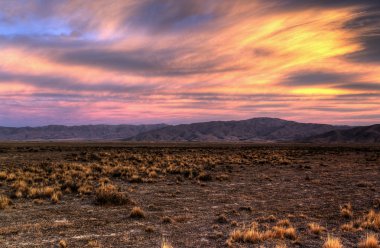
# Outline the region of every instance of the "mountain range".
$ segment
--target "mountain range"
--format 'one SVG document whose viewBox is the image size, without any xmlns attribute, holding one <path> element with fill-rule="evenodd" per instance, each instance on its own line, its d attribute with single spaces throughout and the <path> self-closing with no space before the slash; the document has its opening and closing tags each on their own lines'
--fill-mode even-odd
<svg viewBox="0 0 380 248">
<path fill-rule="evenodd" d="M 157 142 L 164 141 L 194 141 L 205 142 L 212 141 L 216 142 L 231 141 L 274 142 L 285 141 L 329 143 L 380 143 L 380 124 L 369 126 L 354 127 L 348 126 L 339 126 L 323 124 L 306 123 L 302 123 L 267 117 L 236 121 L 216 121 L 195 123 L 191 124 L 169 125 L 164 124 L 148 125 L 91 125 L 73 126 L 53 125 L 38 127 L 23 127 L 19 128 L 11 127 L 0 127 L 0 140 L 112 140 Z"/>
<path fill-rule="evenodd" d="M 167 126 L 164 124 L 158 124 L 154 125 L 85 125 L 75 126 L 53 125 L 37 127 L 22 127 L 18 128 L 12 127 L 0 127 L 0 140 L 72 140 L 113 140 L 126 138 L 134 136 L 140 133 L 146 132 L 155 129 L 161 128 Z"/>
</svg>

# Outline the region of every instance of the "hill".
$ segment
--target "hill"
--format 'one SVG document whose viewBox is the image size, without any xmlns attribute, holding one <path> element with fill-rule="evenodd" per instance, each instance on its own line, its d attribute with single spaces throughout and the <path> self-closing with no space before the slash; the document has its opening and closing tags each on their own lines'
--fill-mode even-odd
<svg viewBox="0 0 380 248">
<path fill-rule="evenodd" d="M 254 118 L 252 119 L 237 121 L 217 121 L 178 125 L 174 126 L 167 126 L 159 129 L 148 131 L 126 139 L 132 141 L 290 141 L 303 139 L 307 137 L 324 133 L 332 130 L 348 128 L 348 127 L 337 126 L 322 124 L 301 123 L 274 118 Z"/>
<path fill-rule="evenodd" d="M 331 131 L 321 134 L 310 137 L 305 140 L 313 142 L 330 143 L 380 143 L 380 124 L 376 124 L 376 125 L 356 127 L 344 130 L 335 130 Z"/>
<path fill-rule="evenodd" d="M 12 127 L 0 127 L 0 140 L 67 140 L 71 139 L 88 140 L 112 140 L 135 136 L 140 133 L 149 131 L 167 126 L 164 124 L 157 124 L 155 125 L 87 125 L 75 126 L 53 125 L 38 127 L 22 127 L 18 128 Z"/>
</svg>

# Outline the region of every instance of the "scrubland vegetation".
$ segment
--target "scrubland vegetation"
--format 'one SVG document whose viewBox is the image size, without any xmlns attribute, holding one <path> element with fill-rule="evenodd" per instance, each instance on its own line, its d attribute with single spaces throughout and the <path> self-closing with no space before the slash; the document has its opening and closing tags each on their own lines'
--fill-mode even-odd
<svg viewBox="0 0 380 248">
<path fill-rule="evenodd" d="M 0 145 L 0 216 L 2 223 L 0 230 L 0 247 L 177 247 L 355 247 L 366 248 L 379 247 L 378 240 L 380 229 L 380 147 L 347 147 L 305 145 L 171 144 L 150 144 L 96 143 L 8 143 Z"/>
</svg>

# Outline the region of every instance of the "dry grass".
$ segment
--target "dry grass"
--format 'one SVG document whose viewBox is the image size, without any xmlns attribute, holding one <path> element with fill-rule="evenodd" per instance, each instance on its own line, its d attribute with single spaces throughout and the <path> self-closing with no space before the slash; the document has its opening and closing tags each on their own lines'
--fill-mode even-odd
<svg viewBox="0 0 380 248">
<path fill-rule="evenodd" d="M 276 244 L 275 248 L 287 248 L 287 245 L 285 244 L 280 243 L 282 244 Z"/>
<path fill-rule="evenodd" d="M 59 248 L 67 248 L 68 246 L 66 241 L 64 240 L 60 240 L 58 246 L 59 244 Z"/>
<path fill-rule="evenodd" d="M 145 214 L 143 210 L 139 207 L 133 207 L 132 211 L 131 209 L 130 217 L 133 218 L 145 218 Z"/>
<path fill-rule="evenodd" d="M 125 193 L 120 192 L 117 188 L 117 187 L 111 184 L 107 184 L 105 185 L 101 185 L 96 191 L 96 203 L 100 205 L 112 204 L 113 205 L 121 205 L 126 204 L 131 202 L 127 194 Z"/>
<path fill-rule="evenodd" d="M 28 204 L 32 201 L 38 204 L 60 203 L 60 199 L 68 201 L 76 197 L 80 197 L 87 202 L 94 199 L 97 204 L 104 205 L 108 204 L 119 205 L 131 202 L 126 191 L 139 198 L 140 185 L 132 185 L 128 182 L 138 183 L 155 182 L 160 183 L 167 181 L 180 183 L 188 179 L 193 182 L 213 180 L 235 180 L 233 170 L 226 172 L 230 169 L 224 164 L 251 164 L 261 160 L 266 164 L 275 164 L 282 163 L 282 156 L 273 156 L 277 152 L 269 153 L 268 158 L 259 156 L 253 152 L 249 153 L 244 152 L 233 154 L 224 155 L 225 151 L 219 152 L 215 155 L 208 150 L 204 152 L 185 152 L 171 153 L 161 150 L 154 154 L 144 151 L 140 152 L 136 149 L 128 149 L 115 151 L 111 150 L 107 153 L 83 151 L 75 151 L 78 159 L 74 161 L 69 159 L 61 163 L 54 160 L 26 162 L 32 165 L 5 168 L 8 171 L 0 171 L 0 181 L 1 193 L 12 198 L 13 203 Z M 216 231 L 224 238 L 233 227 L 237 229 L 230 233 L 229 242 L 253 243 L 266 242 L 262 244 L 274 246 L 278 242 L 277 247 L 286 247 L 285 239 L 295 240 L 286 242 L 294 244 L 300 240 L 307 245 L 310 238 L 316 239 L 303 231 L 307 220 L 299 221 L 302 215 L 295 212 L 290 215 L 284 215 L 285 210 L 279 213 L 272 211 L 263 213 L 264 217 L 255 219 L 261 224 L 245 228 L 243 223 L 253 216 L 246 212 L 253 210 L 244 206 L 236 208 L 221 215 L 215 215 L 221 213 L 218 209 L 210 213 L 211 222 L 215 220 L 220 223 L 230 223 L 226 225 L 219 225 Z M 342 241 L 352 234 L 352 239 L 356 240 L 363 234 L 363 230 L 376 232 L 380 230 L 380 214 L 372 209 L 367 215 L 357 218 L 356 210 L 354 216 L 351 204 L 346 204 L 340 208 L 342 217 L 351 218 L 345 221 L 341 218 L 330 227 L 332 231 L 345 222 L 350 222 L 341 226 L 342 230 L 356 233 L 342 235 Z M 165 223 L 178 223 L 172 227 L 176 228 L 188 219 L 176 217 L 179 212 L 173 212 L 173 219 L 165 216 L 161 221 Z M 325 232 L 325 228 L 316 223 L 310 223 L 307 230 L 312 234 L 320 235 Z M 141 208 L 135 207 L 130 213 L 130 218 L 143 218 L 151 215 L 146 215 Z M 324 212 L 315 215 L 310 221 L 326 221 Z M 185 190 L 177 191 L 173 190 L 168 197 L 174 197 L 178 194 L 185 194 Z M 155 231 L 153 227 L 147 227 L 146 232 L 154 231 L 154 235 L 159 235 L 161 226 Z M 270 213 L 275 213 L 290 219 L 278 219 Z M 9 203 L 1 204 L 3 200 L 0 195 L 0 208 L 5 208 Z M 154 201 L 157 209 L 151 211 L 160 211 L 161 207 Z M 336 204 L 334 215 L 340 217 Z M 193 222 L 197 221 L 198 215 L 193 215 Z M 290 220 L 294 221 L 298 225 L 294 227 Z M 259 179 L 270 180 L 259 175 Z M 162 212 L 154 216 L 164 216 Z M 152 216 L 152 221 L 160 221 Z M 224 183 L 216 181 L 215 185 Z M 307 208 L 306 213 L 312 215 Z M 297 226 L 301 232 L 297 234 Z M 222 175 L 227 178 L 218 178 Z M 359 205 L 358 211 L 363 207 Z M 168 224 L 165 228 L 171 228 Z M 31 206 L 37 208 L 41 206 Z"/>
<path fill-rule="evenodd" d="M 291 224 L 289 220 L 290 219 L 281 219 L 283 220 L 279 220 L 276 225 L 278 226 L 289 227 Z"/>
<path fill-rule="evenodd" d="M 283 221 L 279 221 L 276 226 L 266 230 L 262 231 L 259 230 L 259 224 L 255 222 L 252 223 L 250 228 L 237 229 L 231 232 L 227 241 L 228 246 L 233 246 L 233 243 L 237 242 L 244 243 L 257 243 L 262 242 L 266 240 L 273 239 L 288 239 L 295 240 L 297 236 L 296 228 L 292 227 L 289 220 L 285 220 Z"/>
<path fill-rule="evenodd" d="M 342 246 L 340 239 L 329 235 L 328 236 L 323 245 L 323 248 L 343 248 L 343 244 Z"/>
<path fill-rule="evenodd" d="M 286 227 L 280 226 L 276 226 L 272 228 L 274 233 L 274 237 L 282 239 L 286 238 L 294 240 L 294 238 L 295 240 L 297 235 L 296 230 L 294 227 Z"/>
<path fill-rule="evenodd" d="M 314 223 L 310 223 L 309 222 L 308 227 L 311 233 L 318 235 L 322 234 L 325 230 L 325 228 L 321 226 L 317 223 L 316 223 L 312 222 Z"/>
<path fill-rule="evenodd" d="M 346 218 L 352 218 L 353 216 L 353 211 L 352 206 L 349 202 L 348 204 L 344 204 L 344 205 L 340 207 L 340 212 L 341 216 L 345 217 Z"/>
<path fill-rule="evenodd" d="M 47 186 L 45 187 L 32 187 L 28 189 L 28 195 L 29 197 L 34 199 L 35 198 L 51 198 L 55 191 L 53 187 Z"/>
<path fill-rule="evenodd" d="M 92 193 L 93 191 L 93 186 L 90 184 L 86 184 L 88 183 L 81 185 L 78 189 L 78 193 L 80 193 L 82 195 L 88 195 Z"/>
<path fill-rule="evenodd" d="M 146 232 L 148 233 L 152 233 L 156 230 L 155 229 L 153 226 L 146 226 L 145 229 Z"/>
<path fill-rule="evenodd" d="M 161 248 L 175 248 L 165 239 L 163 239 L 161 244 Z"/>
<path fill-rule="evenodd" d="M 62 193 L 60 192 L 54 192 L 51 196 L 51 201 L 56 204 L 59 203 L 60 200 L 62 196 Z"/>
<path fill-rule="evenodd" d="M 380 230 L 380 212 L 376 212 L 375 210 L 371 209 L 367 215 L 365 216 L 363 221 L 361 225 L 361 227 L 368 229 L 371 229 L 376 231 Z"/>
<path fill-rule="evenodd" d="M 229 236 L 228 243 L 239 242 L 246 243 L 244 242 L 253 243 L 257 243 L 274 237 L 274 233 L 270 230 L 263 232 L 260 231 L 255 228 L 248 228 L 250 229 L 240 230 L 235 230 L 231 232 Z"/>
<path fill-rule="evenodd" d="M 86 247 L 93 248 L 100 248 L 102 247 L 100 243 L 96 240 L 91 240 L 89 241 L 88 242 L 88 243 Z"/>
<path fill-rule="evenodd" d="M 378 248 L 380 247 L 378 238 L 377 237 L 375 234 L 367 234 L 365 239 L 361 240 L 359 244 L 358 245 L 359 248 Z"/>
<path fill-rule="evenodd" d="M 8 196 L 1 194 L 0 195 L 0 209 L 4 209 L 9 206 L 11 202 L 9 198 L 8 197 Z"/>
<path fill-rule="evenodd" d="M 342 231 L 349 232 L 356 232 L 358 229 L 354 227 L 354 223 L 352 222 L 348 222 L 350 223 L 346 223 L 342 225 L 340 226 L 342 227 L 340 227 Z"/>
<path fill-rule="evenodd" d="M 5 180 L 7 177 L 7 172 L 3 171 L 0 171 L 0 180 Z"/>
</svg>

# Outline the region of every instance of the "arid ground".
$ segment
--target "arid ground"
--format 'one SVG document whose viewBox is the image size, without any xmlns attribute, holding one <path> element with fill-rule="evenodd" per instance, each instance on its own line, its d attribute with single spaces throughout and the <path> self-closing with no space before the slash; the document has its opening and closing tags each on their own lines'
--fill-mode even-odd
<svg viewBox="0 0 380 248">
<path fill-rule="evenodd" d="M 183 143 L 155 144 L 129 143 L 32 142 L 28 143 L 0 143 L 0 247 L 149 247 L 171 246 L 175 248 L 192 247 L 303 247 L 322 247 L 328 236 L 339 238 L 344 247 L 355 247 L 369 234 L 380 234 L 380 146 L 368 146 L 292 144 L 239 144 Z"/>
</svg>

